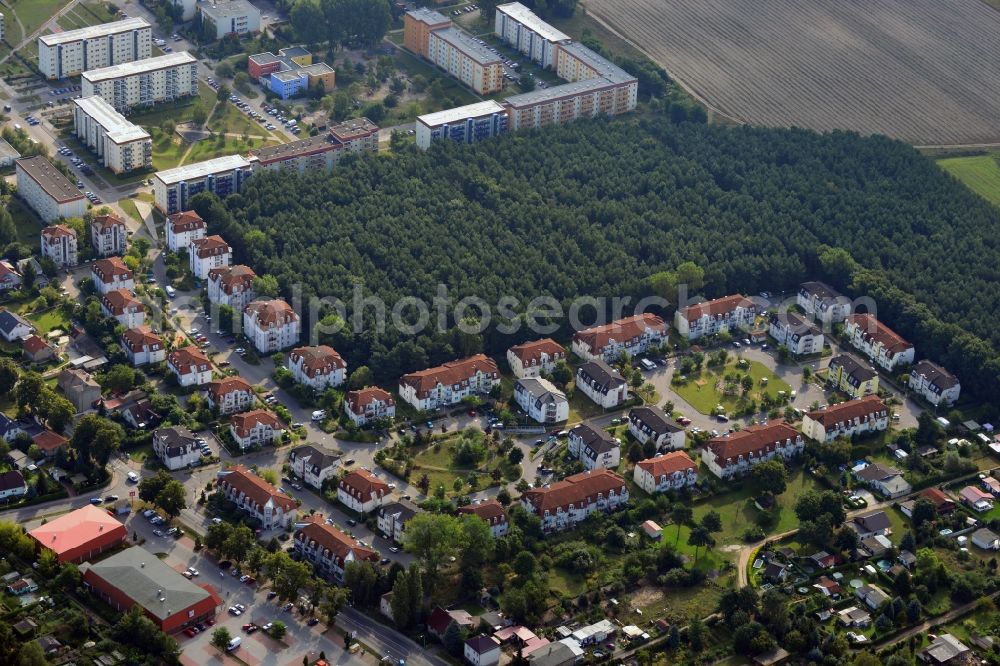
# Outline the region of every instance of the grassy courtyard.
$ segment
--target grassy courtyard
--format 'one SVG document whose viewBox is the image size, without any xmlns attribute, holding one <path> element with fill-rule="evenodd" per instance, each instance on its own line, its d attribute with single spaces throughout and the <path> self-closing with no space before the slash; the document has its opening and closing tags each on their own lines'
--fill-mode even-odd
<svg viewBox="0 0 1000 666">
<path fill-rule="evenodd" d="M 712 414 L 717 405 L 722 405 L 728 413 L 738 410 L 750 400 L 760 403 L 766 394 L 771 400 L 777 400 L 781 391 L 786 395 L 791 391 L 791 387 L 760 363 L 746 360 L 730 359 L 723 368 L 705 368 L 688 376 L 685 381 L 673 384 L 672 388 L 678 395 L 703 414 Z M 727 375 L 749 376 L 752 380 L 752 388 L 744 393 L 743 389 L 737 385 L 728 389 L 725 379 Z M 740 369 L 737 363 L 743 363 L 745 367 Z"/>
<path fill-rule="evenodd" d="M 463 431 L 435 442 L 415 455 L 413 471 L 410 478 L 410 483 L 417 483 L 422 476 L 426 474 L 429 481 L 429 492 L 433 494 L 439 486 L 443 486 L 447 495 L 457 494 L 454 490 L 455 479 L 460 479 L 467 482 L 470 475 L 475 474 L 478 478 L 477 488 L 481 489 L 496 485 L 490 475 L 491 471 L 499 466 L 505 472 L 509 472 L 510 463 L 499 455 L 493 442 L 478 431 Z M 469 446 L 479 453 L 464 457 L 458 455 L 459 447 Z"/>
</svg>

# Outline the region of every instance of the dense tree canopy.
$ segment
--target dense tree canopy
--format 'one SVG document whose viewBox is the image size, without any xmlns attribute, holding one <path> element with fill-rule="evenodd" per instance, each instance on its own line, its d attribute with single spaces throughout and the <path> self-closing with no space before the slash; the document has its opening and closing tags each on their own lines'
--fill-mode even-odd
<svg viewBox="0 0 1000 666">
<path fill-rule="evenodd" d="M 298 283 L 304 296 L 334 296 L 346 303 L 350 319 L 355 283 L 391 306 L 405 296 L 431 300 L 439 283 L 447 286 L 451 300 L 474 294 L 495 307 L 503 296 L 517 299 L 512 312 L 522 314 L 532 298 L 548 294 L 564 304 L 576 296 L 640 296 L 673 287 L 655 276 L 689 261 L 704 269 L 702 295 L 788 290 L 806 278 L 825 277 L 853 294 L 876 293 L 887 323 L 918 345 L 918 352 L 948 364 L 961 355 L 976 354 L 974 372 L 987 375 L 976 388 L 999 388 L 1000 364 L 988 343 L 1000 344 L 998 274 L 1000 213 L 908 146 L 880 137 L 864 138 L 842 131 L 824 135 L 798 130 L 716 127 L 651 119 L 643 122 L 595 121 L 520 133 L 474 146 L 438 145 L 428 151 L 343 161 L 334 174 L 307 175 L 261 174 L 223 206 L 208 195 L 198 195 L 195 206 L 235 247 L 238 255 L 259 273 L 276 276 L 287 298 Z M 453 336 L 368 332 L 329 338 L 353 366 L 368 365 L 380 381 L 458 354 Z M 493 354 L 534 335 L 524 328 L 512 335 L 485 333 L 484 350 Z M 829 247 L 842 248 L 841 261 L 819 261 Z M 956 340 L 962 329 L 981 337 Z M 564 320 L 556 336 L 569 333 Z"/>
</svg>

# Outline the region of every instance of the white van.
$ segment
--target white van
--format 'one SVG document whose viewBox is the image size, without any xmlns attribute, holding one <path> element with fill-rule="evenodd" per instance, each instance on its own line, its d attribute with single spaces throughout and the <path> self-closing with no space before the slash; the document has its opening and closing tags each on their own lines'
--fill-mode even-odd
<svg viewBox="0 0 1000 666">
<path fill-rule="evenodd" d="M 164 290 L 168 297 L 172 299 L 176 296 L 176 291 L 172 286 L 168 285 L 164 286 Z"/>
<path fill-rule="evenodd" d="M 128 481 L 131 483 L 138 483 L 140 478 L 138 474 L 134 471 L 130 471 L 127 476 Z"/>
<path fill-rule="evenodd" d="M 640 363 L 643 368 L 648 371 L 656 370 L 657 365 L 648 359 L 640 359 Z"/>
<path fill-rule="evenodd" d="M 226 651 L 232 651 L 238 648 L 241 644 L 241 637 L 237 636 L 230 641 L 227 646 Z"/>
</svg>

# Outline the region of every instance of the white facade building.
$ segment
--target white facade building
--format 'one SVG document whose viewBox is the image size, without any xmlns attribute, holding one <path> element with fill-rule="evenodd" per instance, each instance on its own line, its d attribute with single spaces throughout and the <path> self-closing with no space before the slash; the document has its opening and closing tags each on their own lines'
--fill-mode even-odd
<svg viewBox="0 0 1000 666">
<path fill-rule="evenodd" d="M 845 322 L 845 333 L 849 338 L 852 345 L 867 356 L 878 365 L 891 372 L 897 365 L 909 364 L 913 362 L 915 351 L 913 345 L 908 342 L 888 327 L 883 324 L 869 313 L 850 315 Z"/>
<path fill-rule="evenodd" d="M 204 280 L 208 279 L 210 270 L 227 267 L 231 264 L 232 249 L 221 236 L 213 235 L 202 238 L 191 240 L 189 250 L 189 267 L 191 272 L 197 279 Z"/>
<path fill-rule="evenodd" d="M 114 290 L 125 290 L 132 292 L 135 288 L 135 283 L 133 273 L 119 256 L 96 260 L 92 266 L 91 275 L 96 291 L 102 295 Z"/>
<path fill-rule="evenodd" d="M 575 334 L 572 340 L 572 351 L 583 360 L 602 360 L 606 362 L 614 362 L 623 352 L 630 357 L 643 353 L 652 345 L 658 345 L 666 341 L 668 336 L 667 326 L 661 318 L 651 313 L 645 313 L 619 320 L 609 324 L 590 328 Z"/>
<path fill-rule="evenodd" d="M 781 420 L 765 425 L 757 425 L 749 426 L 740 431 L 724 434 L 709 440 L 702 451 L 702 462 L 718 477 L 724 479 L 748 473 L 754 465 L 777 457 L 783 460 L 788 460 L 801 453 L 804 447 L 804 440 L 801 434 L 791 426 Z"/>
<path fill-rule="evenodd" d="M 144 325 L 134 328 L 126 329 L 122 334 L 122 347 L 134 366 L 159 363 L 166 359 L 166 348 L 162 340 L 154 333 L 150 327 Z"/>
<path fill-rule="evenodd" d="M 432 143 L 442 140 L 449 140 L 457 143 L 472 144 L 497 136 L 507 131 L 508 123 L 507 112 L 503 106 L 492 100 L 489 100 L 418 116 L 415 126 L 417 148 L 428 149 Z"/>
<path fill-rule="evenodd" d="M 218 473 L 217 485 L 223 491 L 227 498 L 236 503 L 237 507 L 261 521 L 262 529 L 286 528 L 296 516 L 297 504 L 293 499 L 242 465 L 236 465 Z"/>
<path fill-rule="evenodd" d="M 909 388 L 921 395 L 929 402 L 934 405 L 946 404 L 951 405 L 957 402 L 960 395 L 961 387 L 959 380 L 941 366 L 925 359 L 914 364 L 909 373 Z"/>
<path fill-rule="evenodd" d="M 260 353 L 270 353 L 293 346 L 299 341 L 301 324 L 299 316 L 284 300 L 263 300 L 251 302 L 246 308 L 243 314 L 243 322 L 244 334 Z"/>
<path fill-rule="evenodd" d="M 168 249 L 173 253 L 189 247 L 194 240 L 203 238 L 207 235 L 206 224 L 195 211 L 182 211 L 168 216 L 165 224 L 167 245 Z"/>
<path fill-rule="evenodd" d="M 198 94 L 197 71 L 197 60 L 187 52 L 183 51 L 83 72 L 81 79 L 82 97 L 100 96 L 119 112 L 126 113 L 135 108 L 148 106 Z"/>
<path fill-rule="evenodd" d="M 638 462 L 634 468 L 633 479 L 640 488 L 650 494 L 680 489 L 693 486 L 697 481 L 697 473 L 698 465 L 684 451 L 673 451 L 665 454 Z"/>
<path fill-rule="evenodd" d="M 755 304 L 740 294 L 737 294 L 678 309 L 675 313 L 674 323 L 680 334 L 690 340 L 694 340 L 700 337 L 752 327 L 757 311 Z"/>
<path fill-rule="evenodd" d="M 563 347 L 550 338 L 525 343 L 511 347 L 507 352 L 507 360 L 515 377 L 519 378 L 530 377 L 536 377 L 543 373 L 551 373 L 559 361 L 566 360 L 567 352 Z"/>
<path fill-rule="evenodd" d="M 883 401 L 878 396 L 871 395 L 855 400 L 851 400 L 821 409 L 807 412 L 803 417 L 802 430 L 805 436 L 820 442 L 829 442 L 839 437 L 845 437 L 886 430 L 889 425 L 889 411 Z"/>
<path fill-rule="evenodd" d="M 260 32 L 261 26 L 261 11 L 247 0 L 212 0 L 199 3 L 198 8 L 202 15 L 204 30 L 210 34 L 214 33 L 216 39 L 221 39 L 229 35 L 236 35 L 240 36 Z"/>
<path fill-rule="evenodd" d="M 242 313 L 249 304 L 255 297 L 253 282 L 257 275 L 247 265 L 238 265 L 211 269 L 208 273 L 208 295 L 210 303 L 230 306 L 237 313 Z"/>
<path fill-rule="evenodd" d="M 100 299 L 102 311 L 105 316 L 114 318 L 126 328 L 134 328 L 143 325 L 145 318 L 145 307 L 128 289 L 114 289 L 103 294 Z"/>
<path fill-rule="evenodd" d="M 192 466 L 199 463 L 202 455 L 197 440 L 193 434 L 185 428 L 174 427 L 156 429 L 153 433 L 153 449 L 154 453 L 168 470 L 174 471 Z"/>
<path fill-rule="evenodd" d="M 509 530 L 509 523 L 504 506 L 495 498 L 475 500 L 474 503 L 458 508 L 459 515 L 467 514 L 474 515 L 485 521 L 491 527 L 491 533 L 494 538 L 498 538 L 507 534 Z"/>
<path fill-rule="evenodd" d="M 152 167 L 152 140 L 147 131 L 141 127 L 130 122 L 103 98 L 97 95 L 74 100 L 74 134 L 91 150 L 95 153 L 102 165 L 115 173 L 122 173 Z"/>
<path fill-rule="evenodd" d="M 189 346 L 174 350 L 167 357 L 168 368 L 174 373 L 181 387 L 204 385 L 212 380 L 212 363 L 205 353 L 196 347 Z"/>
<path fill-rule="evenodd" d="M 94 216 L 90 226 L 92 245 L 98 257 L 106 257 L 114 255 L 122 255 L 127 251 L 128 231 L 124 221 L 113 214 Z"/>
<path fill-rule="evenodd" d="M 541 519 L 543 529 L 546 533 L 571 528 L 591 514 L 598 511 L 609 512 L 622 508 L 628 503 L 629 493 L 624 478 L 605 468 L 569 476 L 561 481 L 542 488 L 536 488 L 525 491 L 520 500 L 525 509 Z"/>
<path fill-rule="evenodd" d="M 772 314 L 769 321 L 769 332 L 779 345 L 784 345 L 793 355 L 805 355 L 818 354 L 822 352 L 824 343 L 824 336 L 821 330 L 815 325 L 791 312 Z"/>
<path fill-rule="evenodd" d="M 577 368 L 575 387 L 598 405 L 606 409 L 613 408 L 628 400 L 628 385 L 618 372 L 601 360 L 586 362 Z"/>
<path fill-rule="evenodd" d="M 44 222 L 49 223 L 61 218 L 82 217 L 87 209 L 87 199 L 47 158 L 40 156 L 19 158 L 15 162 L 16 169 L 17 195 L 32 208 Z M 73 263 L 63 265 L 76 265 L 75 257 Z"/>
<path fill-rule="evenodd" d="M 399 380 L 399 396 L 406 402 L 418 410 L 431 410 L 441 406 L 458 404 L 467 396 L 488 394 L 500 380 L 500 374 L 496 363 L 484 355 L 480 354 L 475 356 L 446 363 L 441 366 L 405 375 Z"/>
<path fill-rule="evenodd" d="M 579 460 L 587 470 L 602 469 L 616 470 L 620 463 L 621 453 L 620 443 L 608 433 L 602 429 L 592 427 L 586 424 L 580 424 L 570 430 L 568 440 L 568 453 Z"/>
<path fill-rule="evenodd" d="M 334 387 L 342 385 L 346 379 L 346 364 L 340 355 L 331 347 L 324 345 L 294 348 L 289 354 L 286 361 L 287 369 L 291 371 L 295 381 L 310 387 L 316 391 L 322 391 L 328 387 Z"/>
<path fill-rule="evenodd" d="M 152 32 L 150 24 L 144 18 L 130 17 L 123 20 L 40 36 L 38 40 L 38 63 L 40 71 L 47 79 L 60 79 L 76 75 L 85 71 L 149 58 L 152 54 Z"/>
<path fill-rule="evenodd" d="M 631 409 L 628 415 L 629 431 L 642 445 L 651 440 L 658 451 L 683 449 L 685 444 L 685 432 L 683 427 L 677 423 L 658 407 L 652 406 L 642 406 Z"/>
<path fill-rule="evenodd" d="M 545 68 L 554 68 L 556 63 L 557 44 L 571 40 L 568 36 L 543 21 L 528 8 L 519 2 L 497 5 L 495 13 L 495 34 L 520 52 Z"/>
<path fill-rule="evenodd" d="M 569 412 L 569 404 L 564 393 L 556 388 L 552 383 L 542 377 L 529 377 L 517 380 L 514 386 L 514 396 L 517 403 L 529 417 L 539 423 L 555 423 L 567 421 Z"/>
<path fill-rule="evenodd" d="M 210 408 L 218 410 L 219 415 L 228 415 L 246 411 L 252 408 L 256 402 L 256 395 L 252 385 L 239 376 L 232 376 L 209 382 L 206 387 L 206 396 Z"/>
<path fill-rule="evenodd" d="M 812 281 L 801 284 L 797 297 L 797 303 L 808 314 L 826 324 L 840 323 L 852 312 L 851 300 L 823 282 Z"/>
<path fill-rule="evenodd" d="M 361 426 L 365 425 L 371 421 L 384 418 L 391 420 L 395 418 L 396 409 L 394 400 L 389 392 L 377 387 L 365 387 L 364 389 L 351 391 L 346 394 L 344 400 L 344 409 L 346 414 L 356 425 Z"/>
<path fill-rule="evenodd" d="M 65 268 L 76 266 L 78 262 L 78 243 L 75 230 L 64 225 L 50 225 L 41 230 L 41 256 L 51 258 L 58 268 Z"/>
<path fill-rule="evenodd" d="M 230 421 L 230 433 L 241 450 L 279 443 L 285 431 L 276 416 L 264 410 L 258 409 L 233 415 Z"/>
<path fill-rule="evenodd" d="M 499 640 L 493 636 L 481 635 L 477 635 L 465 641 L 464 645 L 463 654 L 466 662 L 472 666 L 496 666 L 500 663 L 501 648 L 501 644 Z"/>
<path fill-rule="evenodd" d="M 382 505 L 384 500 L 391 492 L 389 485 L 368 471 L 361 469 L 350 472 L 339 482 L 337 496 L 339 501 L 350 509 L 360 513 L 369 513 Z"/>
<path fill-rule="evenodd" d="M 319 449 L 315 446 L 306 444 L 295 448 L 290 451 L 288 461 L 291 471 L 307 485 L 315 489 L 320 489 L 324 481 L 336 477 L 338 466 L 336 457 Z"/>
<path fill-rule="evenodd" d="M 189 200 L 195 195 L 204 191 L 212 192 L 221 198 L 240 191 L 243 185 L 251 177 L 254 163 L 241 155 L 230 155 L 157 172 L 154 177 L 154 198 L 156 206 L 167 215 L 189 209 Z"/>
</svg>

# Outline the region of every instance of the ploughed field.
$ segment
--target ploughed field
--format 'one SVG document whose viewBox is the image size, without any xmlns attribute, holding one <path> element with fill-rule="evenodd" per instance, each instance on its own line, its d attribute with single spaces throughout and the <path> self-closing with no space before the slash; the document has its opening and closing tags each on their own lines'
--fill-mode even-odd
<svg viewBox="0 0 1000 666">
<path fill-rule="evenodd" d="M 738 121 L 765 126 L 797 126 L 817 130 L 850 129 L 866 134 L 883 134 L 919 145 L 948 145 L 1000 142 L 1000 12 L 978 0 L 685 0 L 587 0 L 587 10 L 626 36 L 712 107 Z"/>
</svg>

